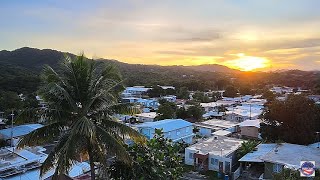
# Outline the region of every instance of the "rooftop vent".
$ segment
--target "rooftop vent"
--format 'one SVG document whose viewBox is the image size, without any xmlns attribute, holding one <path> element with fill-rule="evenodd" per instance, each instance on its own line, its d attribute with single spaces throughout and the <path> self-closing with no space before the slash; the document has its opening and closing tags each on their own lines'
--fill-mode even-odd
<svg viewBox="0 0 320 180">
<path fill-rule="evenodd" d="M 214 140 L 218 140 L 218 136 L 214 136 Z"/>
</svg>

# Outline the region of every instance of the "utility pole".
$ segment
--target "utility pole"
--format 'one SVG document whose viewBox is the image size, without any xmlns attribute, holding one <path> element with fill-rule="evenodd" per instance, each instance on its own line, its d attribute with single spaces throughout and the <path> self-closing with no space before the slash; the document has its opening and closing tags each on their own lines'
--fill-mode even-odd
<svg viewBox="0 0 320 180">
<path fill-rule="evenodd" d="M 13 127 L 14 121 L 13 123 L 14 119 L 14 114 L 12 109 L 11 118 L 11 147 L 15 146 L 14 145 L 13 142 Z"/>
<path fill-rule="evenodd" d="M 317 136 L 317 148 L 320 148 L 320 141 L 319 136 L 320 132 L 316 132 Z"/>
</svg>

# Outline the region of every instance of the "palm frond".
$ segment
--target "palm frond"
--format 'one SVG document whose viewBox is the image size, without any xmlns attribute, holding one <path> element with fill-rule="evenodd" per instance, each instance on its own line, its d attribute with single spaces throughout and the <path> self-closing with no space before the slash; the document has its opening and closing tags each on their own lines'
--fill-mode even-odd
<svg viewBox="0 0 320 180">
<path fill-rule="evenodd" d="M 124 147 L 124 143 L 118 139 L 109 134 L 108 132 L 101 127 L 100 126 L 96 126 L 97 131 L 98 135 L 98 139 L 102 142 L 107 150 L 107 153 L 110 154 L 116 155 L 120 160 L 122 160 L 127 163 L 131 162 L 130 156 Z"/>
<path fill-rule="evenodd" d="M 42 127 L 37 129 L 22 137 L 18 144 L 18 148 L 22 148 L 26 146 L 35 146 L 51 143 L 60 136 L 65 127 L 61 124 L 62 123 L 57 122 Z"/>
<path fill-rule="evenodd" d="M 144 143 L 146 142 L 146 138 L 137 131 L 128 126 L 118 122 L 114 120 L 105 118 L 106 119 L 103 119 L 101 126 L 105 129 L 118 133 L 118 135 L 123 136 L 127 136 L 134 140 L 137 143 Z"/>
<path fill-rule="evenodd" d="M 62 148 L 65 144 L 67 141 L 70 134 L 68 133 L 64 135 L 63 135 L 53 149 L 48 155 L 48 156 L 44 162 L 43 162 L 41 167 L 40 170 L 40 176 L 43 176 L 44 174 L 45 173 L 51 169 L 56 166 L 57 161 L 57 157 L 58 157 Z"/>
</svg>

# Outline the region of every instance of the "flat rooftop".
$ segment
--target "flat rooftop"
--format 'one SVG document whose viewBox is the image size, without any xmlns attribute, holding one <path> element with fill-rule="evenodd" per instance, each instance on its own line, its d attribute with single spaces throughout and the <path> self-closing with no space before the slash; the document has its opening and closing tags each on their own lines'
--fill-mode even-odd
<svg viewBox="0 0 320 180">
<path fill-rule="evenodd" d="M 165 132 L 169 132 L 174 130 L 179 129 L 186 127 L 192 126 L 192 123 L 189 122 L 182 119 L 164 119 L 166 120 L 161 120 L 153 122 L 146 122 L 135 126 L 138 128 L 147 128 L 158 129 L 162 129 L 164 133 Z"/>
<path fill-rule="evenodd" d="M 214 119 L 210 119 L 212 120 L 209 120 L 197 123 L 194 123 L 195 126 L 200 127 L 212 129 L 220 128 L 224 128 L 226 129 L 234 127 L 239 125 L 239 123 L 225 120 Z"/>
<path fill-rule="evenodd" d="M 157 114 L 156 112 L 147 112 L 149 113 L 144 113 L 136 114 L 135 116 L 139 117 L 154 118 L 158 115 Z"/>
<path fill-rule="evenodd" d="M 193 150 L 200 154 L 208 154 L 220 156 L 224 156 L 224 157 L 229 155 L 238 149 L 241 145 L 243 141 L 244 140 L 239 139 L 231 138 L 224 136 L 219 136 L 215 135 L 215 136 L 186 148 L 186 149 Z"/>
<path fill-rule="evenodd" d="M 239 161 L 246 162 L 267 162 L 281 164 L 286 166 L 289 168 L 296 169 L 300 168 L 300 161 L 313 161 L 320 162 L 320 149 L 318 148 L 286 143 L 282 143 L 280 144 L 262 144 L 258 145 L 256 150 L 250 153 L 249 153 L 240 159 Z M 316 163 L 316 168 L 320 168 L 320 167 L 319 163 Z"/>
<path fill-rule="evenodd" d="M 203 107 L 213 107 L 222 106 L 220 105 L 228 106 L 232 105 L 236 103 L 235 101 L 229 101 L 219 100 L 215 102 L 205 103 L 201 103 L 199 104 Z"/>
</svg>

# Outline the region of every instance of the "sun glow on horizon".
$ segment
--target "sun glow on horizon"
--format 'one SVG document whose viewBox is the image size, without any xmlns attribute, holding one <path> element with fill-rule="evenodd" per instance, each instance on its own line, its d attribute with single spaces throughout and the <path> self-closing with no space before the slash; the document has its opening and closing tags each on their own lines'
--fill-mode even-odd
<svg viewBox="0 0 320 180">
<path fill-rule="evenodd" d="M 236 59 L 227 61 L 223 64 L 225 65 L 232 68 L 238 69 L 244 71 L 253 71 L 259 69 L 265 68 L 269 66 L 270 66 L 270 62 L 268 59 L 261 57 L 247 56 L 243 53 L 240 53 L 235 55 L 239 57 Z"/>
</svg>

